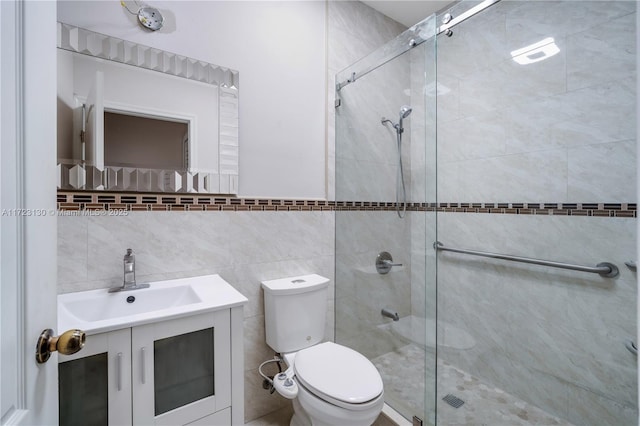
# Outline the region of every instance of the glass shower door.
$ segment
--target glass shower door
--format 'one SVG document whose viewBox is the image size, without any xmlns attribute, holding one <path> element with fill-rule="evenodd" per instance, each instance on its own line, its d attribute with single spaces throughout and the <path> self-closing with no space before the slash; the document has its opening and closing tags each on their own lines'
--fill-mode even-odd
<svg viewBox="0 0 640 426">
<path fill-rule="evenodd" d="M 587 273 L 447 252 L 438 252 L 438 324 L 444 331 L 438 335 L 438 424 L 488 424 L 637 425 L 637 357 L 627 348 L 636 335 L 636 272 L 624 264 L 636 257 L 636 1 L 576 1 L 530 2 L 503 0 L 454 27 L 451 36 L 440 34 L 437 40 L 438 85 L 444 88 L 438 98 L 438 198 L 451 209 L 438 215 L 438 240 L 448 247 L 504 254 L 591 266 L 604 262 L 615 263 L 621 272 L 615 279 Z M 449 11 L 456 18 L 478 2 L 462 1 Z M 465 403 L 458 407 L 441 400 L 448 395 Z"/>
<path fill-rule="evenodd" d="M 435 422 L 435 348 L 436 336 L 435 255 L 431 246 L 435 238 L 435 119 L 436 105 L 434 20 L 431 18 L 337 75 L 337 98 L 341 104 L 336 108 L 336 258 L 335 336 L 337 342 L 355 349 L 371 360 L 380 372 L 384 382 L 385 402 L 409 420 L 415 416 L 430 425 Z"/>
</svg>

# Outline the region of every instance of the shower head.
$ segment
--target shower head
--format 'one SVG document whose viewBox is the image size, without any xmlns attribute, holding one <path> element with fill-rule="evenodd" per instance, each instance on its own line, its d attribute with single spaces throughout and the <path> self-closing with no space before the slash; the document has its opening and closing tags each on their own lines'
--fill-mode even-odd
<svg viewBox="0 0 640 426">
<path fill-rule="evenodd" d="M 406 118 L 411 114 L 412 110 L 411 106 L 405 105 L 401 107 L 399 115 L 401 120 Z"/>
<path fill-rule="evenodd" d="M 403 119 L 407 118 L 411 113 L 412 109 L 409 105 L 405 105 L 401 107 L 399 114 L 399 122 L 396 128 L 399 133 L 401 133 L 404 131 L 403 124 Z"/>
<path fill-rule="evenodd" d="M 399 115 L 399 123 L 394 123 L 390 120 L 383 117 L 381 119 L 381 124 L 385 125 L 387 123 L 391 123 L 398 133 L 402 133 L 404 130 L 402 123 L 403 123 L 403 119 L 407 118 L 412 112 L 412 107 L 405 105 L 401 107 Z"/>
</svg>

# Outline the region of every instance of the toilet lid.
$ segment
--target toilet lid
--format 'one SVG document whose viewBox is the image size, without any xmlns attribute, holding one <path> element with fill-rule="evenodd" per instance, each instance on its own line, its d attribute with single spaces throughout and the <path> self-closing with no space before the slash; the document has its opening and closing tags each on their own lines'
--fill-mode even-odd
<svg viewBox="0 0 640 426">
<path fill-rule="evenodd" d="M 295 374 L 298 380 L 312 392 L 326 395 L 336 400 L 351 404 L 361 404 L 373 400 L 383 392 L 383 384 L 379 372 L 371 362 L 361 354 L 349 348 L 330 342 L 326 342 L 299 351 L 296 355 L 294 363 Z"/>
</svg>

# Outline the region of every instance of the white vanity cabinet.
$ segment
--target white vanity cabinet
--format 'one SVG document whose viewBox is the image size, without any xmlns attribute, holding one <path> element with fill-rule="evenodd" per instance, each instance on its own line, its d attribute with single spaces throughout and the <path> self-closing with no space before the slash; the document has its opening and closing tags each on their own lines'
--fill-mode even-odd
<svg viewBox="0 0 640 426">
<path fill-rule="evenodd" d="M 115 331 L 88 336 L 84 348 L 78 353 L 69 356 L 59 355 L 59 425 L 130 425 L 132 421 L 131 392 L 131 332 L 129 328 Z"/>
<path fill-rule="evenodd" d="M 226 425 L 243 424 L 242 377 L 232 377 L 243 370 L 243 365 L 231 365 L 242 360 L 242 307 L 233 307 L 169 320 L 154 322 L 87 336 L 85 347 L 77 354 L 59 357 L 60 425 L 99 425 Z"/>
</svg>

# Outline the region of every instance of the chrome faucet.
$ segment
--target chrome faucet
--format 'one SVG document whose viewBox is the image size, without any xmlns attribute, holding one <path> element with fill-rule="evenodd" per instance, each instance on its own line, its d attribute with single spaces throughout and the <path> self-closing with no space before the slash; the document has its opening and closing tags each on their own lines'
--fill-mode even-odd
<svg viewBox="0 0 640 426">
<path fill-rule="evenodd" d="M 391 310 L 387 308 L 383 308 L 381 311 L 381 315 L 385 317 L 391 318 L 394 321 L 399 321 L 400 318 L 397 312 Z"/>
<path fill-rule="evenodd" d="M 150 284 L 137 284 L 135 276 L 135 256 L 132 249 L 128 248 L 124 256 L 123 261 L 123 285 L 119 287 L 114 287 L 109 289 L 109 292 L 115 292 L 133 290 L 144 288 L 148 288 Z"/>
<path fill-rule="evenodd" d="M 124 254 L 123 263 L 124 263 L 123 286 L 126 289 L 136 286 L 135 271 L 135 256 L 132 249 L 128 248 L 125 255 Z"/>
</svg>

